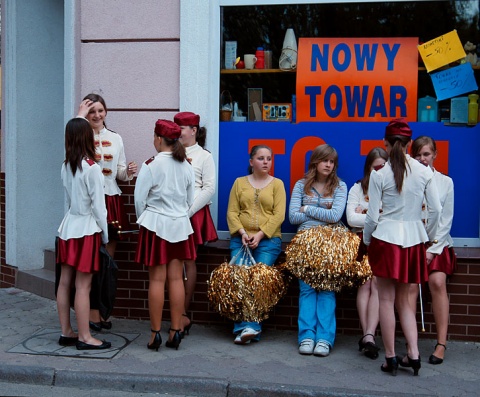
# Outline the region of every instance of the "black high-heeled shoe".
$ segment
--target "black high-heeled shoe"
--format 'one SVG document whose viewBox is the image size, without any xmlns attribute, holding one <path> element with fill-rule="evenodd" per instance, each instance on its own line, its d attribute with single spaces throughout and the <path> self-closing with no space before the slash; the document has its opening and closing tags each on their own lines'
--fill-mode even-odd
<svg viewBox="0 0 480 397">
<path fill-rule="evenodd" d="M 381 366 L 381 371 L 383 372 L 387 372 L 392 374 L 392 376 L 396 376 L 398 368 L 398 360 L 397 356 L 393 356 L 395 357 L 385 357 L 385 359 L 387 364 L 385 367 L 383 363 Z"/>
<path fill-rule="evenodd" d="M 191 318 L 188 316 L 189 315 L 185 313 L 181 315 L 185 317 L 189 320 L 189 324 L 186 326 L 184 326 L 184 330 L 182 331 L 180 331 L 180 336 L 182 340 L 185 336 L 185 335 L 189 335 L 190 328 L 191 328 L 193 323 L 192 322 Z"/>
<path fill-rule="evenodd" d="M 429 363 L 433 365 L 437 365 L 442 364 L 444 360 L 443 359 L 438 357 L 433 354 L 429 356 Z M 437 346 L 442 346 L 446 352 L 447 349 L 445 344 L 442 344 L 437 342 L 435 346 L 435 350 Z"/>
<path fill-rule="evenodd" d="M 369 358 L 374 359 L 378 358 L 379 355 L 378 352 L 381 349 L 376 345 L 375 341 L 374 336 L 373 334 L 365 334 L 365 335 L 361 337 L 358 343 L 359 347 L 359 351 L 363 351 L 364 355 Z M 374 342 L 365 342 L 363 341 L 366 336 L 371 336 L 374 340 Z"/>
<path fill-rule="evenodd" d="M 160 330 L 156 331 L 157 330 L 151 330 L 152 333 L 155 333 L 155 336 L 153 341 L 151 344 L 147 344 L 147 348 L 150 349 L 158 351 L 158 350 L 162 343 L 162 339 L 160 334 Z"/>
<path fill-rule="evenodd" d="M 175 332 L 171 340 L 170 339 L 166 341 L 165 346 L 169 348 L 175 348 L 177 351 L 181 340 L 180 333 L 180 329 L 174 329 L 170 328 L 169 331 L 169 332 L 174 331 L 176 331 Z"/>
<path fill-rule="evenodd" d="M 405 357 L 401 360 L 399 361 L 399 365 L 403 367 L 410 367 L 412 368 L 414 372 L 413 376 L 418 376 L 419 369 L 421 368 L 421 359 L 419 355 L 418 359 L 412 359 L 407 355 L 406 357 L 408 361 L 406 362 L 404 361 Z"/>
</svg>

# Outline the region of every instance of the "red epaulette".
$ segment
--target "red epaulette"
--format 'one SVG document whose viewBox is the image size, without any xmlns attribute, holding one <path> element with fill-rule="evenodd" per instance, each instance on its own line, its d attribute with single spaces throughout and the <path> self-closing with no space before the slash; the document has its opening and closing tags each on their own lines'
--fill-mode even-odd
<svg viewBox="0 0 480 397">
<path fill-rule="evenodd" d="M 85 161 L 91 166 L 92 166 L 97 163 L 93 160 L 89 158 L 85 158 Z"/>
<path fill-rule="evenodd" d="M 145 161 L 146 166 L 147 165 L 151 163 L 155 158 L 155 156 L 152 156 L 152 157 Z"/>
</svg>

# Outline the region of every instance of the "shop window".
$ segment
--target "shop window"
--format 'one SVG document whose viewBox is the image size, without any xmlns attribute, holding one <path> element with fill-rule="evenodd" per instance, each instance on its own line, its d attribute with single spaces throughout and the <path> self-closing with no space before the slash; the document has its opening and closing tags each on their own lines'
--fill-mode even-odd
<svg viewBox="0 0 480 397">
<path fill-rule="evenodd" d="M 479 1 L 412 1 L 408 2 L 391 2 L 281 5 L 246 6 L 226 6 L 221 8 L 221 64 L 220 91 L 229 93 L 233 101 L 238 102 L 238 107 L 248 116 L 248 88 L 261 88 L 262 102 L 292 102 L 292 97 L 295 93 L 296 75 L 295 71 L 281 71 L 278 66 L 285 34 L 287 28 L 293 28 L 297 39 L 301 37 L 418 37 L 420 42 L 424 42 L 456 29 L 463 44 L 469 41 L 476 44 L 480 64 Z M 225 45 L 227 41 L 236 41 L 236 56 L 243 60 L 244 54 L 254 54 L 259 46 L 272 52 L 272 70 L 225 70 Z M 435 96 L 431 80 L 419 59 L 418 97 Z M 477 80 L 480 75 L 479 66 L 474 67 Z M 440 102 L 439 107 L 445 105 Z"/>
</svg>

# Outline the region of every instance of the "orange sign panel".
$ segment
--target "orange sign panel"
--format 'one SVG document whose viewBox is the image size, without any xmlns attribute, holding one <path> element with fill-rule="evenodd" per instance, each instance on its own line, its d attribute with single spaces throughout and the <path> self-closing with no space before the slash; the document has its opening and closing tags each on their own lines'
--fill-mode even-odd
<svg viewBox="0 0 480 397">
<path fill-rule="evenodd" d="M 394 118 L 402 117 L 410 121 L 417 121 L 418 38 L 299 38 L 296 96 L 297 106 L 297 122 L 306 121 L 389 121 Z"/>
</svg>

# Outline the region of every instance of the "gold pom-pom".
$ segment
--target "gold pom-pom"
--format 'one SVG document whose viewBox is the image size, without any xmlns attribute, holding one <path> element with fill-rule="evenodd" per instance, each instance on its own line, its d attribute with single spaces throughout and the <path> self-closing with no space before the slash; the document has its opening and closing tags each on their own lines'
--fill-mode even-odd
<svg viewBox="0 0 480 397">
<path fill-rule="evenodd" d="M 287 290 L 287 284 L 286 280 L 280 271 L 274 266 L 270 266 L 260 263 L 250 266 L 223 263 L 212 272 L 208 284 L 207 296 L 214 309 L 220 314 L 234 321 L 241 321 L 260 322 L 268 318 L 270 312 Z"/>
<path fill-rule="evenodd" d="M 356 234 L 341 226 L 319 226 L 301 231 L 292 239 L 286 250 L 286 267 L 294 275 L 317 290 L 326 290 L 339 292 L 344 287 L 351 287 L 363 284 L 372 274 L 366 257 L 360 262 L 356 261 L 360 239 Z"/>
</svg>

